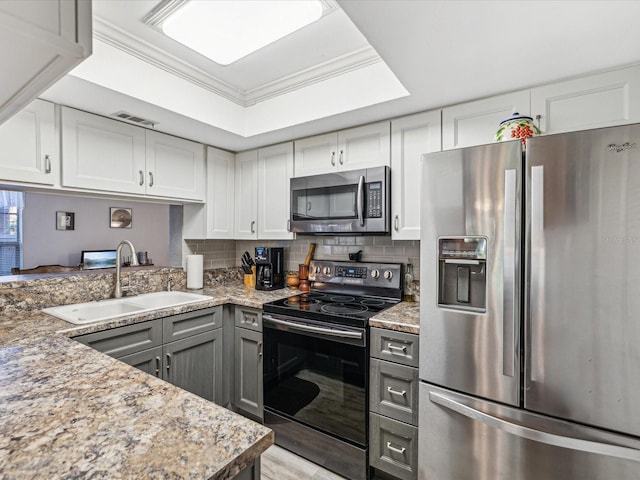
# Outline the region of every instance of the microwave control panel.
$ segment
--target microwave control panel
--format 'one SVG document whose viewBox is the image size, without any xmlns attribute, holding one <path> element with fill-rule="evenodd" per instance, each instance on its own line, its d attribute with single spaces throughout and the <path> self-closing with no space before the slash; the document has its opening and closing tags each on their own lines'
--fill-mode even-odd
<svg viewBox="0 0 640 480">
<path fill-rule="evenodd" d="M 367 205 L 367 209 L 366 218 L 382 218 L 383 201 L 382 182 L 372 182 L 367 184 L 366 183 Z"/>
</svg>

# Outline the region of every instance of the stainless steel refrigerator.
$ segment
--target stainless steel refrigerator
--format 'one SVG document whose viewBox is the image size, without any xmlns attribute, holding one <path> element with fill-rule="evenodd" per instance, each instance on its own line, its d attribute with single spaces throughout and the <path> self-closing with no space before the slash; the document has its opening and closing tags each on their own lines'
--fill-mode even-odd
<svg viewBox="0 0 640 480">
<path fill-rule="evenodd" d="M 419 480 L 621 480 L 640 479 L 640 124 L 540 137 L 528 140 L 524 155 L 520 140 L 424 155 L 421 215 L 421 279 Z"/>
</svg>

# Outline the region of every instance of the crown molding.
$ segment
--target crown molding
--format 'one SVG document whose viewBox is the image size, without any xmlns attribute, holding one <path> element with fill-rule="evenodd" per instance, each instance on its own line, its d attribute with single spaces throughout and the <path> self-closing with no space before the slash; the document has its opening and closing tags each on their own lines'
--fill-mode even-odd
<svg viewBox="0 0 640 480">
<path fill-rule="evenodd" d="M 233 102 L 243 106 L 244 102 L 237 89 L 200 69 L 146 41 L 139 38 L 102 19 L 94 17 L 94 38 L 165 71 L 181 78 Z"/>
<path fill-rule="evenodd" d="M 258 87 L 244 91 L 222 80 L 149 42 L 138 37 L 99 17 L 94 17 L 94 38 L 139 59 L 243 107 L 247 107 L 291 92 L 373 64 L 382 61 L 372 47 L 365 47 L 306 69 L 264 84 Z M 144 18 L 161 19 L 185 3 L 185 0 L 166 0 Z M 332 11 L 338 8 L 334 0 L 321 0 L 325 9 Z"/>
<path fill-rule="evenodd" d="M 378 55 L 372 47 L 365 47 L 287 76 L 243 92 L 244 106 L 250 106 L 293 91 L 357 70 L 382 61 Z"/>
</svg>

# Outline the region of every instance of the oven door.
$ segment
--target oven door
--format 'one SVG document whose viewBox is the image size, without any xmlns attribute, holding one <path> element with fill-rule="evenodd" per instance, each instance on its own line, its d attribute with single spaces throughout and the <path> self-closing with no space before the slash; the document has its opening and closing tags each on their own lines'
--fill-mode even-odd
<svg viewBox="0 0 640 480">
<path fill-rule="evenodd" d="M 328 435 L 360 447 L 366 447 L 368 435 L 368 363 L 367 332 L 366 328 L 346 327 L 339 325 L 270 314 L 263 314 L 264 354 L 264 397 L 265 409 Z"/>
</svg>

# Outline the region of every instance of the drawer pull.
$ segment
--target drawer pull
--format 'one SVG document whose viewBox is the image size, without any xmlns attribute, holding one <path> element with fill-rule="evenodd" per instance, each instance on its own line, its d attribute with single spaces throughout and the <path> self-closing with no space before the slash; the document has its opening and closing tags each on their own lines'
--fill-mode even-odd
<svg viewBox="0 0 640 480">
<path fill-rule="evenodd" d="M 397 346 L 390 343 L 388 343 L 388 348 L 391 353 L 398 352 L 402 352 L 400 353 L 405 354 L 407 353 L 406 350 L 407 350 L 406 346 Z"/>
<path fill-rule="evenodd" d="M 396 395 L 404 397 L 405 396 L 407 392 L 405 390 L 401 391 L 398 391 L 391 388 L 392 387 L 387 387 L 388 394 L 389 393 L 393 395 Z"/>
<path fill-rule="evenodd" d="M 399 448 L 395 447 L 389 442 L 387 442 L 387 446 L 388 450 L 392 451 L 392 452 L 403 455 L 405 453 L 406 449 L 405 447 Z"/>
</svg>

